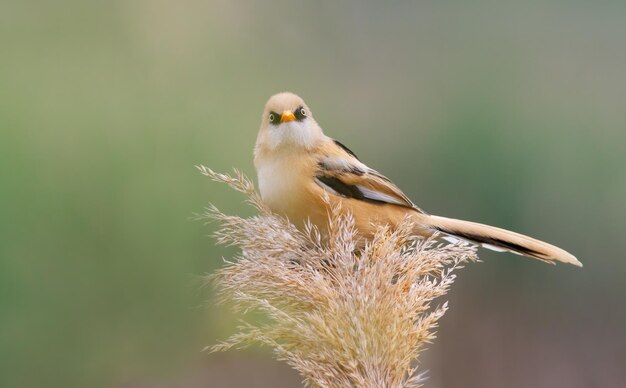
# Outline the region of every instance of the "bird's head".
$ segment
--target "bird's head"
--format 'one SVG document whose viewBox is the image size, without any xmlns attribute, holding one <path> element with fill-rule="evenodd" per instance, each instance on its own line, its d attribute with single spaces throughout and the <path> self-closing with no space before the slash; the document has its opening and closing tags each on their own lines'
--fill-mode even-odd
<svg viewBox="0 0 626 388">
<path fill-rule="evenodd" d="M 284 92 L 272 96 L 267 102 L 262 116 L 262 120 L 257 141 L 257 149 L 262 148 L 266 150 L 271 151 L 284 147 L 288 147 L 296 149 L 301 148 L 311 149 L 324 136 L 321 129 L 312 116 L 311 112 L 308 107 L 300 97 L 292 93 Z"/>
</svg>

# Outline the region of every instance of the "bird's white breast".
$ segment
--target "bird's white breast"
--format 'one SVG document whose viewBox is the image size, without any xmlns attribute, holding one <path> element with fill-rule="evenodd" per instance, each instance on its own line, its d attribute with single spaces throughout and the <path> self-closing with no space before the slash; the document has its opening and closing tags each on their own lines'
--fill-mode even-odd
<svg viewBox="0 0 626 388">
<path fill-rule="evenodd" d="M 298 188 L 303 184 L 298 181 L 305 177 L 300 176 L 299 167 L 295 164 L 293 158 L 286 156 L 276 156 L 271 158 L 267 158 L 257 165 L 257 169 L 259 188 L 262 197 L 264 201 L 271 209 L 280 213 L 284 213 L 300 199 L 301 195 Z"/>
</svg>

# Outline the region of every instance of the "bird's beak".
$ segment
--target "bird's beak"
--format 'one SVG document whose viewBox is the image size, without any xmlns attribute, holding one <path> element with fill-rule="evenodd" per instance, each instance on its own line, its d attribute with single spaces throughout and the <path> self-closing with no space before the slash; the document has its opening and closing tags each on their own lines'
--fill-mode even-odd
<svg viewBox="0 0 626 388">
<path fill-rule="evenodd" d="M 286 110 L 282 113 L 280 121 L 281 123 L 294 121 L 296 119 L 294 113 L 290 111 Z"/>
</svg>

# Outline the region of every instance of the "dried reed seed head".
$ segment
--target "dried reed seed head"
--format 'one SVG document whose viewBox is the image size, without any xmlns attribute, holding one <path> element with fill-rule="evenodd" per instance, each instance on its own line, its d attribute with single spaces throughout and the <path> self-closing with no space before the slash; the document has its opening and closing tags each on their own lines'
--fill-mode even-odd
<svg viewBox="0 0 626 388">
<path fill-rule="evenodd" d="M 225 342 L 210 348 L 213 352 L 256 343 L 268 345 L 274 349 L 277 358 L 286 362 L 301 373 L 306 386 L 418 387 L 423 383 L 423 376 L 416 373 L 417 358 L 421 350 L 436 337 L 434 330 L 447 309 L 447 303 L 433 307 L 433 300 L 446 294 L 455 278 L 453 271 L 466 262 L 477 260 L 475 248 L 471 245 L 438 243 L 434 238 L 424 240 L 413 237 L 408 220 L 397 228 L 380 227 L 373 239 L 361 248 L 356 240 L 354 220 L 335 207 L 329 216 L 329 236 L 323 236 L 315 226 L 308 224 L 301 232 L 284 218 L 271 213 L 262 202 L 250 180 L 236 170 L 234 177 L 200 166 L 201 173 L 247 195 L 249 202 L 261 212 L 259 216 L 248 218 L 225 215 L 212 205 L 202 217 L 220 222 L 220 228 L 215 235 L 218 243 L 239 246 L 241 250 L 240 256 L 219 269 L 213 278 L 221 302 L 230 302 L 238 311 L 257 310 L 269 317 L 268 324 L 245 324 Z"/>
</svg>

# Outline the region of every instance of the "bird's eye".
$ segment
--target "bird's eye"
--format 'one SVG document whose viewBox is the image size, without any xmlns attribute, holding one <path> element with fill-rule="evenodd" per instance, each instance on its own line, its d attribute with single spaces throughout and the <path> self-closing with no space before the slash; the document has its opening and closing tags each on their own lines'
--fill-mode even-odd
<svg viewBox="0 0 626 388">
<path fill-rule="evenodd" d="M 272 112 L 269 115 L 269 119 L 270 123 L 274 124 L 278 124 L 279 120 L 279 116 L 276 113 Z"/>
<path fill-rule="evenodd" d="M 305 119 L 307 116 L 306 112 L 304 108 L 304 107 L 301 106 L 296 109 L 293 112 L 295 116 L 297 121 L 301 121 Z"/>
</svg>

